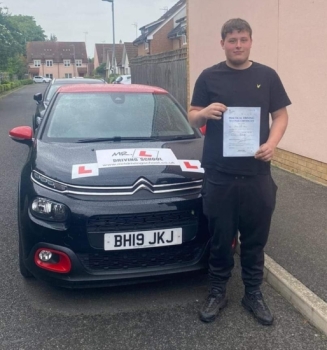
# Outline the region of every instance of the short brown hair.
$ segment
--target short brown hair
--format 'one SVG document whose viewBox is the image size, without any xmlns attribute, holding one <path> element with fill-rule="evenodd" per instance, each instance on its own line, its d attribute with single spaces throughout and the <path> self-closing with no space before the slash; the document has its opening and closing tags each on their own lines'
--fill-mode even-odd
<svg viewBox="0 0 327 350">
<path fill-rule="evenodd" d="M 244 20 L 239 18 L 234 18 L 236 19 L 231 19 L 224 23 L 223 27 L 222 25 L 221 34 L 222 40 L 225 40 L 227 34 L 231 33 L 235 30 L 239 32 L 244 31 L 248 32 L 250 34 L 250 38 L 252 38 L 252 30 L 248 22 Z"/>
</svg>

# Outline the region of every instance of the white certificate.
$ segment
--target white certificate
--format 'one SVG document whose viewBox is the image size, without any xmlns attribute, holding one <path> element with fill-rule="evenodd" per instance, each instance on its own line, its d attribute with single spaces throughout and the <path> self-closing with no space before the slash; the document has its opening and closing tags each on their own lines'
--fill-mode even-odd
<svg viewBox="0 0 327 350">
<path fill-rule="evenodd" d="M 260 145 L 260 117 L 261 107 L 230 107 L 223 113 L 223 157 L 250 157 L 255 155 Z"/>
</svg>

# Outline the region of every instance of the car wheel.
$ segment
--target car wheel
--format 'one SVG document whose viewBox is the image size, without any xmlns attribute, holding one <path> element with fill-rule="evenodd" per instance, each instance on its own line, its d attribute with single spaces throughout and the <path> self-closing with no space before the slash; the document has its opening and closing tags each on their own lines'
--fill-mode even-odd
<svg viewBox="0 0 327 350">
<path fill-rule="evenodd" d="M 24 278 L 29 278 L 33 277 L 33 276 L 30 271 L 26 268 L 24 261 L 24 257 L 22 244 L 21 237 L 22 232 L 21 231 L 21 222 L 19 204 L 18 207 L 18 231 L 19 255 L 19 270 L 21 274 Z M 18 204 L 19 202 L 19 194 L 18 196 Z"/>
<path fill-rule="evenodd" d="M 20 234 L 19 237 L 19 268 L 21 275 L 25 278 L 29 278 L 33 277 L 33 276 L 28 269 L 27 269 L 23 260 L 23 255 L 21 239 Z"/>
</svg>

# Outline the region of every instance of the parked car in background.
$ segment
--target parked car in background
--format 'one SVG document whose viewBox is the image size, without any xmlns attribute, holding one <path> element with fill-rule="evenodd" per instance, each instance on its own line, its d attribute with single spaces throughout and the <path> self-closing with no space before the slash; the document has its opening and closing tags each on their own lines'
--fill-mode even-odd
<svg viewBox="0 0 327 350">
<path fill-rule="evenodd" d="M 80 77 L 80 78 L 53 79 L 43 94 L 39 93 L 35 94 L 33 98 L 37 103 L 36 107 L 36 111 L 33 117 L 33 130 L 35 131 L 40 123 L 42 119 L 44 113 L 52 97 L 60 86 L 71 84 L 107 84 L 103 79 L 88 79 Z"/>
<path fill-rule="evenodd" d="M 48 83 L 52 81 L 52 79 L 47 77 L 39 76 L 34 76 L 33 78 L 33 82 L 36 83 Z"/>
<path fill-rule="evenodd" d="M 25 277 L 33 276 L 62 287 L 81 287 L 110 285 L 162 278 L 167 276 L 205 269 L 207 265 L 207 252 L 209 237 L 206 220 L 202 212 L 201 188 L 203 179 L 203 170 L 200 166 L 203 144 L 203 137 L 199 130 L 192 128 L 188 123 L 186 113 L 168 92 L 158 87 L 134 85 L 77 84 L 58 88 L 51 100 L 34 140 L 32 127 L 23 126 L 12 129 L 9 134 L 13 140 L 30 145 L 29 156 L 21 172 L 18 195 L 19 263 L 21 274 Z"/>
<path fill-rule="evenodd" d="M 131 84 L 131 75 L 122 75 L 118 76 L 114 81 L 113 84 Z"/>
</svg>

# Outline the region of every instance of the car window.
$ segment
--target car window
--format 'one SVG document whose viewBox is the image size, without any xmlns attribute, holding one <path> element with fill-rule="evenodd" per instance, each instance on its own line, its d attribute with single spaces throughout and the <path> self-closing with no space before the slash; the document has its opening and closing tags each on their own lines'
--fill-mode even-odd
<svg viewBox="0 0 327 350">
<path fill-rule="evenodd" d="M 64 85 L 69 85 L 64 83 L 62 84 L 55 84 L 51 85 L 47 91 L 46 90 L 44 100 L 47 102 L 49 102 L 59 88 L 60 87 Z M 78 84 L 84 83 L 91 84 L 101 84 L 105 83 L 104 81 L 100 81 L 92 80 L 92 82 L 88 81 L 90 82 L 84 81 L 88 79 L 84 79 L 82 83 L 79 79 Z M 76 82 L 69 82 L 69 84 L 76 84 Z"/>
<path fill-rule="evenodd" d="M 60 138 L 67 139 L 76 138 L 81 139 L 85 138 L 140 137 L 159 137 L 182 136 L 194 135 L 194 131 L 189 125 L 185 116 L 171 98 L 167 95 L 162 94 L 138 93 L 59 93 L 57 97 L 48 119 L 45 131 L 43 134 L 45 138 Z"/>
</svg>

